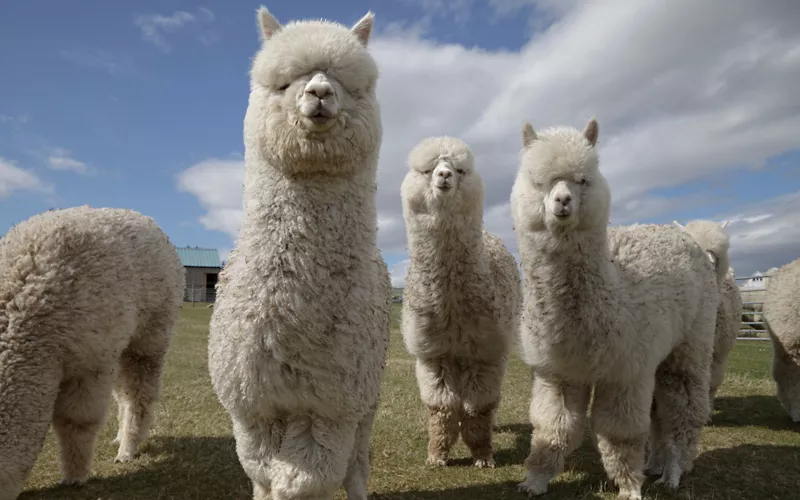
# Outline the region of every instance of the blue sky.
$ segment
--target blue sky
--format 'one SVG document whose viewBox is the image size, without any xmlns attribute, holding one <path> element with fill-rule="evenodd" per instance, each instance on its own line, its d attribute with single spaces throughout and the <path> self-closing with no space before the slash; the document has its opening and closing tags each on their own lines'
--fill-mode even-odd
<svg viewBox="0 0 800 500">
<path fill-rule="evenodd" d="M 56 2 L 5 2 L 0 19 L 0 156 L 6 168 L 0 174 L 15 176 L 16 181 L 0 180 L 0 226 L 2 230 L 40 211 L 83 204 L 132 208 L 155 218 L 176 244 L 230 249 L 233 232 L 210 229 L 201 220 L 218 208 L 210 194 L 178 188 L 178 175 L 203 161 L 230 162 L 235 167 L 242 154 L 242 122 L 247 103 L 249 61 L 259 46 L 254 13 L 260 2 L 224 1 Z M 380 180 L 384 220 L 393 220 L 394 236 L 381 245 L 391 266 L 405 259 L 397 196 L 404 152 L 424 135 L 451 133 L 478 140 L 490 135 L 480 128 L 494 116 L 509 116 L 507 156 L 515 155 L 521 118 L 547 120 L 534 126 L 556 125 L 556 119 L 580 126 L 589 115 L 598 115 L 612 170 L 632 169 L 644 158 L 635 131 L 650 130 L 647 140 L 654 141 L 657 119 L 674 112 L 677 120 L 704 121 L 706 105 L 731 121 L 719 99 L 728 98 L 745 113 L 742 123 L 726 125 L 731 135 L 753 137 L 747 127 L 765 127 L 770 121 L 795 124 L 789 115 L 800 111 L 800 101 L 788 102 L 767 117 L 751 111 L 760 101 L 744 89 L 750 74 L 734 68 L 723 76 L 723 87 L 706 102 L 695 104 L 692 92 L 676 92 L 662 106 L 640 112 L 610 113 L 601 97 L 580 108 L 568 109 L 578 98 L 550 96 L 559 86 L 535 71 L 543 67 L 566 83 L 574 72 L 553 68 L 558 61 L 576 57 L 566 39 L 581 43 L 577 36 L 583 15 L 576 0 L 554 8 L 552 1 L 389 0 L 385 1 L 314 1 L 265 4 L 281 22 L 302 18 L 330 18 L 350 25 L 371 8 L 376 14 L 375 51 L 382 73 L 380 100 L 384 110 L 392 108 L 392 75 L 416 71 L 414 80 L 431 73 L 423 64 L 438 57 L 454 68 L 436 68 L 446 75 L 474 63 L 476 70 L 488 72 L 485 96 L 473 88 L 464 103 L 482 102 L 466 118 L 448 121 L 441 116 L 464 106 L 440 98 L 403 116 L 384 114 L 385 129 Z M 758 213 L 760 202 L 800 191 L 800 138 L 792 144 L 765 134 L 744 154 L 724 142 L 700 145 L 676 137 L 665 157 L 681 160 L 674 175 L 663 165 L 649 164 L 636 174 L 608 174 L 614 188 L 631 196 L 613 216 L 621 222 L 641 222 Z M 497 174 L 487 173 L 487 210 L 495 204 L 501 218 L 515 167 L 510 161 Z M 545 85 L 528 105 L 505 105 L 503 82 L 521 78 L 526 70 L 532 89 Z M 596 44 L 582 42 L 586 52 L 599 51 L 597 57 L 619 58 L 619 51 L 603 55 L 603 47 L 613 47 L 599 28 Z M 507 221 L 486 221 L 513 247 Z M 654 80 L 638 75 L 639 81 L 627 80 L 631 96 Z M 408 123 L 426 120 L 440 125 L 409 131 Z M 704 65 L 724 60 L 727 54 L 708 52 Z M 622 23 L 623 14 L 597 9 L 598 15 L 617 16 L 610 21 Z M 465 78 L 457 86 L 481 85 L 478 79 Z M 235 207 L 239 193 L 231 193 L 226 208 Z M 674 90 L 683 88 L 668 75 L 662 75 Z M 455 47 L 463 54 L 452 59 L 445 55 Z M 413 69 L 399 62 L 416 56 Z M 760 261 L 746 264 L 754 269 L 767 263 Z M 217 175 L 230 176 L 230 167 Z M 488 147 L 482 157 L 491 159 Z"/>
</svg>

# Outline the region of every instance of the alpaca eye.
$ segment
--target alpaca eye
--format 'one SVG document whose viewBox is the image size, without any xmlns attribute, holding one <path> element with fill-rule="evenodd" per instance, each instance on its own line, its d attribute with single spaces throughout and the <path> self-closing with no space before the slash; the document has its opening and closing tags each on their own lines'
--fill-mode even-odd
<svg viewBox="0 0 800 500">
<path fill-rule="evenodd" d="M 583 178 L 579 180 L 579 184 L 582 185 L 586 185 L 588 181 L 584 178 Z"/>
<path fill-rule="evenodd" d="M 433 170 L 430 169 L 422 171 L 423 174 L 427 175 L 431 173 L 432 171 Z"/>
<path fill-rule="evenodd" d="M 455 170 L 458 172 L 456 173 L 463 175 L 465 171 L 464 170 L 464 169 L 459 168 Z"/>
<path fill-rule="evenodd" d="M 278 91 L 280 91 L 282 92 L 289 88 L 289 84 L 286 84 L 279 87 L 278 86 Z"/>
</svg>

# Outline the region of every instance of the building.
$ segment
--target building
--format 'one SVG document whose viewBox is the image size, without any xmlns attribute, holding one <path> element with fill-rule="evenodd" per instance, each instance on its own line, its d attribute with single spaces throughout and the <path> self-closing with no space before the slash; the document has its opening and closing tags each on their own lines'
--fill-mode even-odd
<svg viewBox="0 0 800 500">
<path fill-rule="evenodd" d="M 186 247 L 175 247 L 186 272 L 186 286 L 184 300 L 190 302 L 214 302 L 216 293 L 215 287 L 222 264 L 217 249 Z"/>
</svg>

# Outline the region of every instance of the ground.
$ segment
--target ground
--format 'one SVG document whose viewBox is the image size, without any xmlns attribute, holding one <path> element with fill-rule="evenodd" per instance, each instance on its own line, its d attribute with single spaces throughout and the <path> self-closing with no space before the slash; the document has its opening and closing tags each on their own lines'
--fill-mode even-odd
<svg viewBox="0 0 800 500">
<path fill-rule="evenodd" d="M 207 330 L 211 309 L 203 305 L 183 307 L 180 324 L 168 360 L 163 398 L 159 404 L 153 437 L 142 448 L 142 455 L 130 464 L 114 464 L 116 419 L 111 418 L 100 436 L 92 479 L 82 488 L 60 487 L 55 445 L 51 431 L 20 500 L 48 499 L 135 500 L 250 500 L 251 487 L 237 460 L 228 417 L 212 392 L 206 365 Z M 398 329 L 400 305 L 395 303 L 392 341 L 380 410 L 373 435 L 373 468 L 369 488 L 372 500 L 484 500 L 525 499 L 514 487 L 524 477 L 522 462 L 528 453 L 530 429 L 527 416 L 530 393 L 530 373 L 513 353 L 495 432 L 497 470 L 479 470 L 469 466 L 468 454 L 462 442 L 453 450 L 451 466 L 441 470 L 424 465 L 426 450 L 423 413 L 416 386 L 412 359 L 404 350 Z M 774 385 L 769 377 L 770 342 L 744 340 L 735 347 L 713 420 L 703 431 L 702 450 L 694 471 L 686 475 L 678 493 L 669 493 L 647 481 L 644 494 L 647 499 L 777 500 L 795 497 L 800 481 L 800 425 L 791 424 L 774 395 Z M 565 471 L 542 500 L 616 498 L 588 438 L 583 447 L 570 457 Z M 341 491 L 336 500 L 345 499 Z"/>
</svg>

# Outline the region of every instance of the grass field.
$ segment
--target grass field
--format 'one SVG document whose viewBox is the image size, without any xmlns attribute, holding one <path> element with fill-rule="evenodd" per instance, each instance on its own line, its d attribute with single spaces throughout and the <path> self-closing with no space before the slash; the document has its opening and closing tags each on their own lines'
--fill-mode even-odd
<svg viewBox="0 0 800 500">
<path fill-rule="evenodd" d="M 206 366 L 207 327 L 211 308 L 184 306 L 179 327 L 167 364 L 163 397 L 159 404 L 153 436 L 141 449 L 141 457 L 129 464 L 114 464 L 116 419 L 110 419 L 98 442 L 93 478 L 82 488 L 60 487 L 55 444 L 51 432 L 20 500 L 48 499 L 115 500 L 183 500 L 251 499 L 251 487 L 237 460 L 229 420 L 212 392 Z M 381 406 L 373 434 L 373 466 L 369 489 L 374 500 L 524 499 L 514 488 L 524 475 L 522 463 L 528 452 L 530 428 L 527 415 L 530 391 L 530 373 L 514 353 L 507 377 L 495 433 L 497 470 L 479 470 L 469 466 L 468 453 L 462 442 L 453 450 L 451 467 L 437 469 L 425 466 L 426 446 L 424 416 L 417 392 L 412 359 L 405 351 L 397 328 L 400 312 L 399 305 L 394 305 L 395 322 Z M 675 494 L 646 482 L 645 499 L 767 500 L 797 498 L 800 481 L 800 425 L 791 424 L 774 396 L 774 385 L 769 377 L 770 351 L 769 342 L 740 342 L 732 355 L 727 379 L 718 398 L 713 423 L 704 430 L 701 452 L 694 471 L 684 476 L 684 482 Z M 566 469 L 543 499 L 613 499 L 615 488 L 607 481 L 598 456 L 588 441 L 569 458 Z"/>
</svg>

